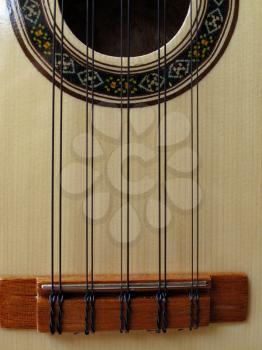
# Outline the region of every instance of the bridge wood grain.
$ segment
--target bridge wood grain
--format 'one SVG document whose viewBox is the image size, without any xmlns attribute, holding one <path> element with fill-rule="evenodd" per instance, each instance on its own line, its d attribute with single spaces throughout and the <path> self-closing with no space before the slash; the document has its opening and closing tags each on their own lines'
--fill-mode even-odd
<svg viewBox="0 0 262 350">
<path fill-rule="evenodd" d="M 1 328 L 24 329 L 36 329 L 41 332 L 49 332 L 49 305 L 48 296 L 42 292 L 40 287 L 47 278 L 9 278 L 0 280 L 0 324 Z M 201 276 L 209 281 L 206 290 L 202 291 L 200 302 L 200 326 L 206 326 L 210 323 L 229 322 L 241 322 L 246 320 L 248 309 L 248 278 L 242 274 L 214 274 Z M 138 295 L 132 299 L 131 330 L 154 330 L 156 322 L 156 303 L 154 295 Z M 119 302 L 118 295 L 100 295 L 96 301 L 96 331 L 119 331 Z M 66 296 L 63 307 L 64 311 L 63 326 L 63 331 L 74 333 L 82 332 L 84 328 L 84 303 L 83 296 Z M 189 324 L 189 299 L 186 293 L 180 291 L 169 296 L 168 303 L 168 313 L 169 329 L 187 328 Z M 152 280 L 152 276 L 143 276 L 136 280 L 141 281 Z M 179 276 L 176 280 L 186 280 L 186 276 Z M 82 280 L 71 277 L 67 282 Z M 106 278 L 102 276 L 96 279 L 103 282 Z M 111 277 L 109 281 L 117 281 L 117 277 Z"/>
</svg>

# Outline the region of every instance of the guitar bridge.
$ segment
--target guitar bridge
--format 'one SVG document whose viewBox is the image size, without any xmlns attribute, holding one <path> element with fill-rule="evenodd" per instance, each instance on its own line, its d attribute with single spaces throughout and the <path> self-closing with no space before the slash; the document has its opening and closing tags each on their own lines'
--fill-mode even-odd
<svg viewBox="0 0 262 350">
<path fill-rule="evenodd" d="M 248 278 L 242 274 L 212 274 L 199 276 L 199 280 L 192 283 L 191 276 L 169 276 L 166 285 L 159 285 L 154 276 L 133 276 L 129 283 L 130 303 L 130 309 L 128 330 L 147 330 L 158 331 L 159 315 L 159 300 L 156 296 L 160 289 L 166 291 L 165 307 L 166 329 L 189 329 L 207 326 L 211 323 L 236 322 L 245 321 L 247 317 L 248 297 Z M 35 329 L 40 332 L 50 332 L 50 295 L 52 291 L 52 286 L 47 278 L 38 278 L 24 279 L 15 278 L 13 279 L 1 279 L 0 284 L 0 324 L 2 328 L 27 329 Z M 64 278 L 61 287 L 56 281 L 53 287 L 53 291 L 57 297 L 54 308 L 54 323 L 57 325 L 60 311 L 60 322 L 61 332 L 78 333 L 84 333 L 86 324 L 86 297 L 87 290 L 84 278 Z M 120 313 L 121 309 L 121 293 L 126 292 L 127 286 L 119 281 L 117 276 L 112 276 L 108 278 L 96 276 L 93 288 L 94 301 L 93 308 L 93 331 L 99 332 L 108 331 L 121 331 Z M 63 296 L 63 304 L 59 306 L 58 297 L 62 289 Z"/>
</svg>

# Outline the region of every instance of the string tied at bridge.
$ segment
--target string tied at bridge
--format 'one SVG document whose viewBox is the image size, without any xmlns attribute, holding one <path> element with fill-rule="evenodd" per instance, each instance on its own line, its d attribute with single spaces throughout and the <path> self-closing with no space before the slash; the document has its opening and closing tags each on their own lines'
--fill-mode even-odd
<svg viewBox="0 0 262 350">
<path fill-rule="evenodd" d="M 120 294 L 120 332 L 123 333 L 128 333 L 130 329 L 130 324 L 131 304 L 131 295 L 130 291 L 125 291 Z"/>
<path fill-rule="evenodd" d="M 58 313 L 57 328 L 58 334 L 62 335 L 63 325 L 63 310 L 64 296 L 61 290 L 58 294 L 57 298 L 58 308 Z"/>
<path fill-rule="evenodd" d="M 127 49 L 127 71 L 126 76 L 127 84 L 126 95 L 127 103 L 126 107 L 127 111 L 127 186 L 126 191 L 127 213 L 126 211 L 127 218 L 126 239 L 127 237 L 126 250 L 126 288 L 123 284 L 123 168 L 122 164 L 123 160 L 123 87 L 123 43 L 124 7 L 123 0 L 120 0 L 120 36 L 121 68 L 120 66 L 121 80 L 121 107 L 120 111 L 121 121 L 121 195 L 121 233 L 120 231 L 121 239 L 121 252 L 120 256 L 121 280 L 121 291 L 119 299 L 120 303 L 120 333 L 128 333 L 130 329 L 131 305 L 131 293 L 129 288 L 130 282 L 130 175 L 131 171 L 130 162 L 130 143 L 131 133 L 130 120 L 131 116 L 130 105 L 130 85 L 131 63 L 131 6 L 132 0 L 127 0 L 126 5 L 126 37 Z"/>
<path fill-rule="evenodd" d="M 168 304 L 167 283 L 167 86 L 166 82 L 167 72 L 167 43 L 166 20 L 167 15 L 166 0 L 157 0 L 157 41 L 158 63 L 158 279 L 159 289 L 156 295 L 157 310 L 156 331 L 166 333 L 168 326 L 168 312 L 167 308 Z M 163 198 L 164 206 L 164 226 L 162 229 L 162 178 L 163 176 L 164 188 L 164 194 Z M 161 32 L 163 32 L 164 46 L 163 69 L 161 66 Z M 161 128 L 162 122 L 162 116 L 161 99 L 163 93 L 163 101 L 164 137 L 162 142 L 162 132 Z M 164 170 L 162 176 L 162 144 L 164 145 Z M 164 88 L 161 92 L 161 74 L 163 70 L 164 82 Z M 163 263 L 162 260 L 162 241 L 164 237 L 163 248 Z M 162 284 L 162 264 L 163 268 L 164 281 Z"/>
<path fill-rule="evenodd" d="M 95 333 L 95 295 L 93 291 L 91 291 L 85 294 L 85 334 L 88 335 L 91 333 Z"/>
<path fill-rule="evenodd" d="M 199 50 L 198 42 L 199 38 L 199 0 L 190 1 L 190 30 L 191 52 L 190 64 L 191 100 L 191 165 L 192 169 L 191 178 L 191 196 L 192 204 L 191 239 L 191 288 L 189 294 L 190 315 L 189 316 L 189 330 L 198 329 L 200 321 L 200 304 L 199 281 L 199 240 L 200 236 L 199 205 L 199 180 L 200 176 L 199 171 L 199 107 Z M 194 8 L 193 3 L 195 3 L 196 19 L 196 34 L 194 39 L 193 32 L 193 12 Z M 196 117 L 194 111 L 195 99 L 193 77 L 194 79 L 194 65 L 196 72 Z M 196 180 L 197 190 L 195 196 L 194 183 L 195 179 L 194 166 L 195 159 L 194 158 L 196 152 L 196 162 L 197 160 L 196 175 Z M 195 223 L 195 217 L 194 208 L 195 198 L 197 203 L 196 212 L 196 226 Z M 194 130 L 194 125 L 196 122 L 196 140 L 195 142 Z M 196 143 L 196 151 L 194 152 L 195 143 Z M 195 50 L 195 58 L 193 57 Z M 194 272 L 196 267 L 196 273 Z M 196 247 L 195 244 L 195 239 L 196 241 Z"/>
<path fill-rule="evenodd" d="M 168 296 L 166 287 L 167 279 L 167 221 L 166 217 L 167 195 L 166 185 L 167 179 L 167 110 L 166 106 L 167 96 L 166 78 L 164 82 L 163 96 L 162 96 L 160 76 L 163 70 L 165 79 L 167 75 L 166 68 L 167 61 L 166 42 L 166 31 L 165 27 L 166 17 L 166 1 L 164 0 L 164 59 L 164 68 L 161 67 L 160 32 L 160 0 L 158 0 L 158 110 L 158 150 L 159 160 L 158 164 L 159 184 L 159 243 L 158 247 L 159 273 L 159 284 L 160 288 L 156 295 L 157 311 L 157 318 L 156 323 L 158 332 L 166 332 L 168 327 Z M 92 0 L 92 66 L 91 64 L 92 80 L 91 90 L 92 98 L 92 107 L 91 111 L 92 123 L 92 136 L 91 179 L 91 238 L 90 242 L 91 250 L 91 282 L 92 288 L 89 292 L 88 285 L 88 260 L 89 256 L 88 252 L 89 248 L 88 237 L 88 218 L 86 221 L 86 278 L 87 286 L 85 298 L 85 335 L 95 331 L 95 290 L 93 289 L 94 279 L 94 183 L 94 86 L 94 0 Z M 130 138 L 131 134 L 130 117 L 131 115 L 130 106 L 130 4 L 131 0 L 127 0 L 127 39 L 128 51 L 127 60 L 127 75 L 126 73 L 127 85 L 127 155 L 127 257 L 126 261 L 127 277 L 127 290 L 120 295 L 120 331 L 126 334 L 130 329 L 131 301 L 131 294 L 129 288 L 129 277 L 130 221 L 130 178 L 131 174 L 130 153 Z M 50 295 L 50 332 L 53 334 L 56 328 L 60 335 L 62 332 L 63 310 L 62 277 L 62 197 L 61 193 L 62 173 L 62 147 L 63 85 L 63 65 L 64 61 L 63 42 L 64 38 L 63 27 L 64 19 L 62 10 L 62 33 L 61 56 L 61 69 L 60 124 L 60 208 L 59 249 L 59 281 L 60 291 L 57 297 L 53 294 Z M 198 328 L 199 324 L 199 292 L 197 287 L 189 293 L 190 305 L 190 329 Z M 161 166 L 162 162 L 161 157 L 162 147 L 161 136 L 161 97 L 164 102 L 164 123 L 165 167 L 163 176 L 161 174 Z M 89 92 L 88 79 L 88 71 L 89 67 L 88 56 L 88 46 L 89 42 L 88 33 L 88 22 L 87 24 L 87 53 L 86 72 L 87 76 L 86 83 L 86 116 L 87 134 L 88 132 L 88 96 Z M 162 178 L 164 176 L 165 182 L 164 193 L 165 208 L 164 227 L 163 229 L 161 223 L 162 217 L 161 208 Z M 123 35 L 122 30 L 123 25 L 121 17 L 121 85 L 123 81 Z M 121 288 L 123 287 L 122 266 L 123 232 L 121 232 Z M 123 97 L 123 90 L 121 93 L 121 153 L 122 151 L 122 129 L 123 107 L 122 101 Z M 57 328 L 55 320 L 55 306 L 57 300 L 58 306 Z M 88 140 L 87 142 L 87 187 L 88 189 Z M 122 227 L 122 181 L 121 183 L 121 231 Z M 191 78 L 193 82 L 193 59 L 191 56 Z M 88 208 L 89 193 L 87 189 L 86 199 L 86 204 Z M 192 17 L 191 20 L 191 39 L 193 48 L 192 25 Z M 164 250 L 162 247 L 163 231 L 164 229 Z M 53 285 L 53 261 L 52 263 L 52 287 Z M 55 73 L 55 50 L 53 68 Z M 53 235 L 52 237 L 52 260 L 53 258 Z M 123 6 L 121 3 L 121 16 L 123 15 Z M 122 162 L 121 164 L 121 182 L 122 180 Z M 192 286 L 194 281 L 192 268 Z M 164 258 L 162 261 L 162 249 L 164 253 Z M 54 131 L 54 115 L 53 117 L 53 133 Z M 162 269 L 164 259 L 164 273 Z M 54 175 L 52 172 L 52 184 Z M 52 216 L 53 214 L 53 203 L 52 205 Z M 55 98 L 53 94 L 53 104 Z M 54 151 L 54 141 L 52 150 Z M 192 262 L 194 257 L 192 253 Z M 161 287 L 165 284 L 165 288 Z M 193 94 L 193 84 L 192 89 Z"/>
<path fill-rule="evenodd" d="M 193 329 L 197 329 L 199 328 L 200 320 L 200 303 L 199 290 L 196 288 L 190 290 L 189 295 L 190 313 L 189 317 L 190 321 L 189 326 L 189 330 L 192 331 Z"/>
<path fill-rule="evenodd" d="M 94 79 L 95 73 L 94 69 L 95 61 L 94 51 L 95 41 L 95 1 L 91 0 L 89 5 L 89 0 L 86 0 L 86 170 L 86 208 L 87 212 L 86 219 L 86 260 L 86 284 L 85 305 L 85 335 L 89 335 L 90 333 L 95 333 L 95 304 L 94 275 L 94 119 L 95 115 L 94 110 Z M 88 137 L 89 131 L 89 90 L 91 90 L 91 159 L 91 209 L 91 222 L 90 243 L 89 240 L 89 225 L 88 221 L 89 205 L 89 175 L 88 177 L 89 163 L 88 159 L 89 157 Z M 88 73 L 90 68 L 89 65 L 89 46 L 90 42 L 92 46 L 91 69 L 91 89 L 89 89 Z M 91 252 L 90 256 L 91 262 L 91 266 L 90 291 L 89 288 L 89 244 Z M 89 14 L 91 14 L 91 41 L 89 38 Z"/>
<path fill-rule="evenodd" d="M 53 334 L 55 333 L 56 329 L 56 320 L 55 322 L 56 315 L 55 311 L 56 301 L 56 295 L 54 291 L 52 289 L 50 296 L 49 295 L 50 312 L 50 321 L 49 325 L 50 333 Z"/>
<path fill-rule="evenodd" d="M 167 313 L 167 291 L 163 291 L 159 290 L 156 296 L 157 303 L 158 307 L 157 314 L 157 333 L 160 333 L 161 331 L 166 334 L 168 326 Z"/>
</svg>

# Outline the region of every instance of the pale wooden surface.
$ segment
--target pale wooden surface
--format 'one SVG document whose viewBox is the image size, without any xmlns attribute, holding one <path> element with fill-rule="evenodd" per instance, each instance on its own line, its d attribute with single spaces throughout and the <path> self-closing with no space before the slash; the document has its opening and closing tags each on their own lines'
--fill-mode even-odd
<svg viewBox="0 0 262 350">
<path fill-rule="evenodd" d="M 248 273 L 251 287 L 249 322 L 239 325 L 219 325 L 191 333 L 173 333 L 162 336 L 151 334 L 132 334 L 128 335 L 112 334 L 86 337 L 74 336 L 52 337 L 29 332 L 0 331 L 0 344 L 6 350 L 49 349 L 86 349 L 87 345 L 95 349 L 133 349 L 140 350 L 164 348 L 185 350 L 190 349 L 234 350 L 261 349 L 262 344 L 261 265 L 261 229 L 262 225 L 261 206 L 261 154 L 262 144 L 261 55 L 262 8 L 259 0 L 242 0 L 238 26 L 232 41 L 221 61 L 200 85 L 201 115 L 201 166 L 203 197 L 201 208 L 201 268 L 206 271 L 239 271 Z M 49 271 L 49 237 L 50 219 L 49 215 L 50 161 L 50 83 L 40 75 L 22 53 L 10 26 L 4 0 L 0 0 L 0 74 L 1 78 L 0 95 L 1 116 L 0 127 L 1 170 L 0 175 L 1 198 L 0 205 L 0 248 L 0 275 L 46 275 Z M 82 213 L 82 197 L 66 196 L 65 208 L 67 214 L 64 273 L 82 273 L 84 252 L 78 253 L 83 244 L 84 221 Z M 180 210 L 175 210 L 176 217 L 175 238 L 170 238 L 170 245 L 174 246 L 174 256 L 169 261 L 170 270 L 175 264 L 175 270 L 189 270 L 189 255 L 190 235 L 189 215 Z M 144 235 L 140 235 L 132 246 L 131 257 L 131 267 L 134 272 L 155 271 L 157 264 L 155 256 L 157 236 L 150 234 L 148 225 Z M 84 103 L 66 96 L 66 133 L 65 142 L 67 146 L 65 163 L 74 162 L 76 158 L 71 152 L 72 137 L 78 135 L 84 129 Z M 104 242 L 96 257 L 101 262 L 96 264 L 97 272 L 117 272 L 119 268 L 119 244 L 103 229 L 107 226 L 105 220 L 97 227 L 99 240 Z M 189 109 L 189 95 L 185 94 L 172 102 L 169 110 L 187 113 Z M 102 146 L 108 156 L 117 142 Z M 147 143 L 153 144 L 152 134 L 147 130 Z M 103 180 L 100 184 L 104 190 L 108 184 Z M 113 206 L 117 206 L 117 196 L 114 196 Z M 108 139 L 101 136 L 103 142 Z"/>
</svg>

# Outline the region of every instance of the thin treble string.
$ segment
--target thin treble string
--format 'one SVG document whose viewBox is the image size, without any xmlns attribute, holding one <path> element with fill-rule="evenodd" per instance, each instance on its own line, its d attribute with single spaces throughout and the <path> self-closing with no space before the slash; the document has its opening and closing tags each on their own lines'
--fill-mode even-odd
<svg viewBox="0 0 262 350">
<path fill-rule="evenodd" d="M 95 0 L 92 0 L 92 98 L 91 96 L 92 104 L 92 139 L 92 157 L 91 164 L 92 162 L 91 168 L 92 172 L 91 179 L 92 184 L 91 195 L 91 285 L 92 293 L 94 290 L 94 36 L 95 14 Z"/>
<path fill-rule="evenodd" d="M 64 72 L 64 0 L 62 0 L 61 7 L 61 49 L 60 54 L 61 58 L 60 73 L 60 129 L 60 151 L 59 149 L 60 154 L 59 175 L 59 283 L 58 306 L 58 313 L 57 330 L 60 335 L 62 332 L 63 307 L 63 303 L 62 280 L 62 222 L 62 177 L 63 155 L 63 94 Z"/>
<path fill-rule="evenodd" d="M 91 278 L 90 285 L 91 283 L 90 292 L 86 296 L 86 327 L 85 332 L 87 336 L 89 333 L 89 327 L 92 333 L 96 332 L 95 331 L 95 304 L 94 281 L 94 80 L 95 76 L 94 65 L 95 60 L 94 59 L 94 40 L 95 18 L 95 0 L 92 0 L 92 11 L 91 28 L 92 30 L 91 35 L 92 47 L 91 70 L 91 77 L 92 75 L 91 84 L 92 84 L 91 91 L 91 236 L 90 240 L 91 250 Z M 87 80 L 88 78 L 88 69 L 87 71 Z M 89 315 L 89 308 L 90 310 L 90 318 Z M 89 318 L 90 320 L 90 328 L 89 325 Z"/>
<path fill-rule="evenodd" d="M 88 188 L 89 182 L 89 162 L 88 158 L 89 154 L 89 149 L 88 145 L 89 139 L 88 135 L 89 131 L 89 106 L 88 102 L 89 88 L 88 84 L 89 58 L 89 4 L 89 0 L 86 0 L 86 292 L 88 292 L 89 276 L 89 226 L 88 222 L 89 204 L 88 200 L 89 198 L 89 192 Z"/>
<path fill-rule="evenodd" d="M 62 17 L 61 22 L 61 49 L 60 53 L 61 57 L 61 61 L 60 84 L 60 169 L 59 198 L 59 292 L 62 293 L 62 177 L 63 155 L 63 90 L 64 74 L 63 69 L 64 71 L 64 0 L 62 0 L 61 7 L 61 13 Z"/>
<path fill-rule="evenodd" d="M 197 151 L 196 149 L 197 157 L 197 253 L 196 251 L 197 257 L 197 264 L 196 268 L 197 272 L 197 288 L 198 290 L 199 282 L 199 245 L 200 241 L 199 236 L 200 232 L 199 223 L 199 183 L 200 179 L 199 168 L 199 151 L 200 153 L 199 144 L 199 59 L 200 61 L 198 44 L 199 34 L 199 14 L 198 7 L 199 3 L 198 0 L 196 0 L 197 16 L 196 23 L 197 21 L 197 41 L 196 39 L 197 45 L 197 59 L 196 80 L 197 78 L 196 90 L 197 108 L 196 115 L 197 127 L 196 125 L 197 133 Z"/>
<path fill-rule="evenodd" d="M 163 8 L 164 26 L 163 24 L 164 38 L 164 285 L 165 291 L 167 288 L 167 81 L 166 77 L 167 73 L 167 43 L 166 20 L 166 0 L 162 0 L 164 1 Z"/>
<path fill-rule="evenodd" d="M 120 305 L 120 332 L 123 333 L 126 329 L 125 319 L 124 312 L 124 305 L 123 282 L 123 163 L 123 106 L 123 0 L 120 0 L 120 79 L 121 83 L 120 87 L 121 89 L 120 104 L 121 102 L 120 109 L 120 144 L 121 142 L 120 150 L 120 155 L 121 159 L 120 164 L 121 181 L 120 185 L 121 189 L 120 198 L 120 207 L 121 205 L 120 214 L 121 215 L 120 222 L 120 242 L 121 246 L 120 251 L 120 278 L 121 282 Z"/>
<path fill-rule="evenodd" d="M 196 32 L 197 30 L 196 39 L 196 50 L 197 54 L 196 71 L 196 77 L 197 81 L 196 88 L 196 105 L 197 103 L 196 110 L 196 148 L 197 160 L 196 158 L 197 164 L 196 175 L 197 191 L 196 195 L 197 203 L 197 216 L 196 231 L 197 238 L 196 236 L 197 241 L 196 260 L 196 300 L 195 323 L 195 328 L 199 328 L 200 316 L 200 311 L 199 278 L 199 255 L 200 233 L 199 207 L 199 184 L 200 180 L 199 155 L 200 150 L 199 135 L 199 77 L 199 61 L 200 63 L 199 46 L 198 42 L 199 40 L 199 13 L 198 6 L 200 1 L 196 0 L 196 26 L 197 24 Z"/>
<path fill-rule="evenodd" d="M 92 77 L 91 104 L 92 110 L 91 114 L 92 120 L 92 138 L 91 136 L 92 143 L 92 147 L 91 168 L 91 222 L 91 287 L 92 293 L 94 290 L 94 75 L 95 52 L 94 45 L 94 39 L 95 35 L 94 31 L 95 17 L 95 2 L 96 1 L 92 0 Z"/>
<path fill-rule="evenodd" d="M 158 161 L 157 167 L 158 175 L 158 223 L 159 227 L 158 228 L 158 291 L 156 296 L 157 304 L 157 314 L 156 329 L 159 334 L 162 328 L 162 295 L 161 290 L 162 286 L 161 275 L 161 239 L 162 239 L 161 235 L 162 231 L 161 226 L 161 103 L 160 101 L 161 97 L 161 93 L 160 88 L 161 90 L 160 77 L 161 54 L 160 41 L 160 0 L 157 0 L 157 41 L 158 63 L 158 133 L 157 137 L 158 137 L 157 143 Z"/>
<path fill-rule="evenodd" d="M 130 56 L 131 52 L 130 45 L 131 38 L 130 37 L 131 26 L 130 15 L 130 0 L 127 0 L 127 290 L 129 290 L 129 286 L 130 280 L 129 276 L 130 272 L 130 258 L 129 254 L 130 246 L 129 248 L 130 230 Z"/>
<path fill-rule="evenodd" d="M 191 103 L 191 164 L 192 168 L 191 177 L 191 202 L 192 208 L 191 219 L 192 217 L 191 226 L 191 291 L 193 294 L 194 276 L 194 175 L 193 166 L 194 158 L 193 160 L 194 154 L 193 156 L 194 148 L 194 102 L 193 79 L 193 0 L 191 0 L 190 5 L 190 33 L 191 47 L 190 70 L 190 81 Z"/>
<path fill-rule="evenodd" d="M 56 8 L 57 4 L 56 0 L 54 0 L 54 10 L 53 33 L 53 39 L 52 62 L 53 66 L 52 79 L 52 154 L 51 177 L 52 181 L 51 186 L 51 275 L 52 293 L 54 293 L 54 183 L 55 153 L 55 79 L 56 71 L 55 73 L 56 65 Z"/>
<path fill-rule="evenodd" d="M 88 188 L 89 184 L 89 137 L 88 138 L 89 130 L 89 106 L 88 102 L 89 92 L 89 85 L 88 87 L 89 78 L 88 80 L 89 74 L 89 0 L 86 0 L 86 218 L 85 227 L 86 231 L 85 233 L 86 245 L 85 250 L 86 248 L 86 283 L 85 306 L 85 335 L 89 335 L 89 293 L 88 295 L 89 289 L 89 223 L 88 219 L 89 209 L 89 192 Z"/>
<path fill-rule="evenodd" d="M 52 137 L 51 145 L 52 149 L 51 164 L 51 293 L 49 298 L 50 300 L 50 322 L 49 326 L 51 334 L 55 334 L 55 304 L 56 300 L 54 284 L 54 185 L 55 151 L 55 77 L 56 71 L 55 73 L 56 65 L 56 7 L 57 5 L 56 0 L 54 0 L 54 7 L 53 30 L 53 39 L 52 46 L 53 44 L 52 55 L 52 70 L 53 68 L 52 75 L 52 134 L 51 139 Z"/>
<path fill-rule="evenodd" d="M 161 76 L 161 58 L 160 35 L 160 0 L 157 0 L 157 36 L 158 58 L 158 226 L 159 224 L 158 233 L 158 270 L 159 268 L 158 275 L 158 281 L 159 291 L 161 288 L 161 236 L 162 232 L 161 225 L 161 90 L 160 92 L 161 86 L 160 80 Z"/>
<path fill-rule="evenodd" d="M 199 13 L 198 8 L 199 2 L 196 0 L 196 81 L 197 79 L 196 86 L 196 155 L 197 159 L 196 180 L 197 190 L 196 197 L 197 203 L 196 201 L 197 206 L 196 223 L 196 241 L 197 239 L 196 246 L 197 244 L 196 251 L 196 289 L 195 300 L 194 323 L 194 328 L 198 329 L 200 320 L 200 306 L 199 283 L 199 236 L 200 232 L 199 223 L 199 61 L 200 61 L 198 41 L 199 41 Z M 193 157 L 192 159 L 192 168 L 193 166 Z"/>
<path fill-rule="evenodd" d="M 120 56 L 121 72 L 120 76 L 121 84 L 121 101 L 120 114 L 121 122 L 120 120 L 121 126 L 120 124 L 121 141 L 120 139 L 121 145 L 121 170 L 120 168 L 121 174 L 121 185 L 120 183 L 121 191 L 121 200 L 120 198 L 121 204 L 121 211 L 120 216 L 121 214 L 120 225 L 121 225 L 120 230 L 120 243 L 121 245 L 120 260 L 121 268 L 120 266 L 121 282 L 121 291 L 122 293 L 123 283 L 123 168 L 122 164 L 123 158 L 123 0 L 120 0 L 120 33 Z"/>
<path fill-rule="evenodd" d="M 167 330 L 168 326 L 168 302 L 167 279 L 167 78 L 167 43 L 166 20 L 167 11 L 166 6 L 166 0 L 163 0 L 163 21 L 164 43 L 164 292 L 162 292 L 162 323 L 161 327 L 164 334 Z"/>
<path fill-rule="evenodd" d="M 88 101 L 89 95 L 89 0 L 86 0 L 86 223 L 85 221 L 86 229 L 85 235 L 86 237 L 86 248 L 85 246 L 86 252 L 86 283 L 85 306 L 85 335 L 89 335 L 89 300 L 90 302 L 89 293 L 89 218 L 89 160 L 89 105 Z"/>
</svg>

